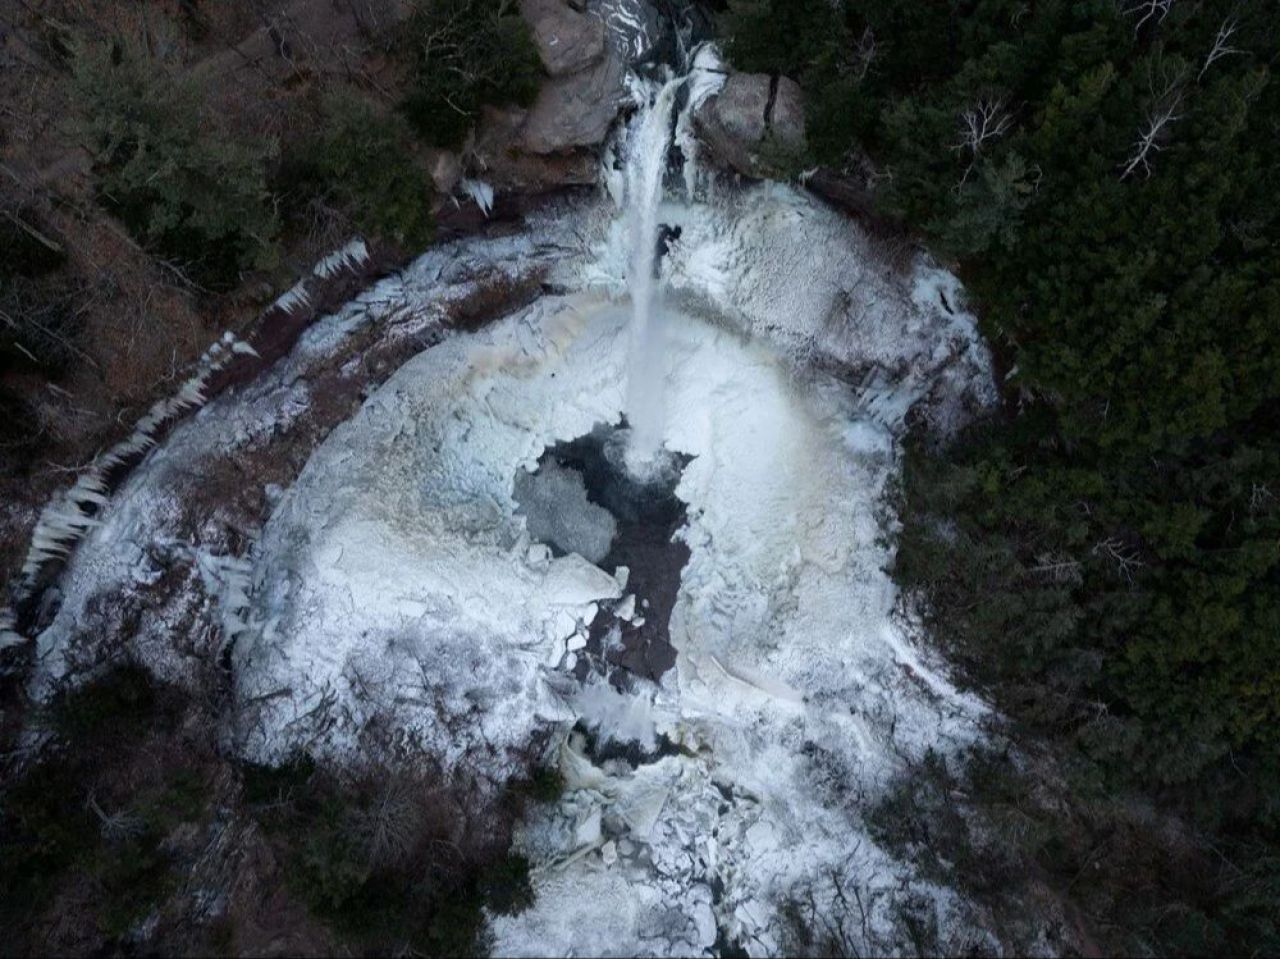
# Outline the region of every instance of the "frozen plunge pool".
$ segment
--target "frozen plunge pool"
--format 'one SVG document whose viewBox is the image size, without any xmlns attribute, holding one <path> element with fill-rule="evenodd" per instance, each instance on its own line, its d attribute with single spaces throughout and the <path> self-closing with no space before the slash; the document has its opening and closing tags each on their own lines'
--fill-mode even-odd
<svg viewBox="0 0 1280 959">
<path fill-rule="evenodd" d="M 524 767 L 533 744 L 548 744 L 572 788 L 561 803 L 525 826 L 519 841 L 537 868 L 538 903 L 522 917 L 494 919 L 500 953 L 698 953 L 720 939 L 776 949 L 776 906 L 801 886 L 829 884 L 833 875 L 889 890 L 900 873 L 861 833 L 859 810 L 902 759 L 967 741 L 981 709 L 928 664 L 895 611 L 883 491 L 894 462 L 892 436 L 843 383 L 820 374 L 800 374 L 773 348 L 685 311 L 668 314 L 663 445 L 674 461 L 668 476 L 683 512 L 670 562 L 633 581 L 625 565 L 606 570 L 563 546 L 570 542 L 604 563 L 625 509 L 589 502 L 579 442 L 622 420 L 629 348 L 627 305 L 584 294 L 546 298 L 476 334 L 449 340 L 409 361 L 318 449 L 263 531 L 255 588 L 260 633 L 235 647 L 240 700 L 261 702 L 246 749 L 262 758 L 278 758 L 323 734 L 328 750 L 359 749 L 361 729 L 396 728 L 451 767 L 501 780 Z M 637 667 L 622 639 L 664 611 L 674 669 Z M 531 536 L 529 510 L 514 493 L 541 463 L 559 474 L 549 499 L 572 515 L 549 518 L 545 503 L 532 512 L 548 543 Z M 675 595 L 659 597 L 664 570 Z"/>
<path fill-rule="evenodd" d="M 648 494 L 626 486 L 610 450 L 626 436 L 635 351 L 628 279 L 634 278 L 632 218 L 620 197 L 555 206 L 532 216 L 523 233 L 441 245 L 310 328 L 293 352 L 256 381 L 209 404 L 156 448 L 99 513 L 61 578 L 61 605 L 38 640 L 37 696 L 103 635 L 168 680 L 200 688 L 201 669 L 226 659 L 235 693 L 228 741 L 248 758 L 274 762 L 303 747 L 322 760 L 351 763 L 388 746 L 404 761 L 434 763 L 490 796 L 538 763 L 556 763 L 569 786 L 563 798 L 519 826 L 516 845 L 532 861 L 536 903 L 519 917 L 489 917 L 499 955 L 695 955 L 737 947 L 757 956 L 785 948 L 784 905 L 801 901 L 817 924 L 856 916 L 850 943 L 864 954 L 912 950 L 903 917 L 938 928 L 942 947 L 992 943 L 979 908 L 885 854 L 867 834 L 862 817 L 898 769 L 933 748 L 947 754 L 978 737 L 984 705 L 953 688 L 888 578 L 896 519 L 888 495 L 906 425 L 945 432 L 993 397 L 988 359 L 954 278 L 923 260 L 890 266 L 851 222 L 791 187 L 701 184 L 693 201 L 665 196 L 658 163 L 652 222 L 678 228 L 650 289 L 665 319 L 663 342 L 644 369 L 661 409 L 647 408 L 666 465 Z M 549 292 L 474 333 L 445 329 L 441 317 L 491 277 L 538 278 Z M 256 528 L 231 536 L 201 477 L 231 475 L 235 492 L 253 480 L 242 463 L 279 463 L 281 450 L 306 462 L 299 474 L 228 518 Z M 370 381 L 369 355 L 408 357 L 330 431 L 333 389 L 349 398 Z"/>
</svg>

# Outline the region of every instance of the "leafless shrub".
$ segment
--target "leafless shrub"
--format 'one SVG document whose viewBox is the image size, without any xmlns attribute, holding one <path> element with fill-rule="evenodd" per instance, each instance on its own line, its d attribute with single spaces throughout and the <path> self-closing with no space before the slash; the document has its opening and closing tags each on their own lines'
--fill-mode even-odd
<svg viewBox="0 0 1280 959">
<path fill-rule="evenodd" d="M 1162 23 L 1172 9 L 1174 0 L 1136 0 L 1123 7 L 1124 14 L 1139 17 L 1134 26 L 1134 32 L 1136 36 L 1144 24 L 1153 19 L 1156 24 Z"/>
<path fill-rule="evenodd" d="M 1153 67 L 1149 76 L 1150 106 L 1120 177 L 1122 181 L 1140 170 L 1145 178 L 1151 175 L 1150 162 L 1154 154 L 1163 150 L 1163 145 L 1168 135 L 1169 126 L 1181 118 L 1184 99 L 1183 70 L 1165 71 L 1158 67 Z M 1158 79 L 1157 72 L 1163 74 Z"/>
<path fill-rule="evenodd" d="M 950 147 L 955 153 L 968 154 L 969 162 L 959 184 L 965 183 L 975 167 L 982 152 L 988 144 L 1004 136 L 1012 125 L 1013 117 L 1007 108 L 1004 97 L 983 97 L 971 106 L 961 111 L 959 115 L 960 139 Z"/>
<path fill-rule="evenodd" d="M 126 808 L 119 809 L 111 813 L 107 813 L 98 802 L 94 794 L 90 792 L 86 804 L 98 818 L 101 835 L 109 842 L 123 842 L 141 835 L 145 829 L 145 825 L 141 817 Z"/>
<path fill-rule="evenodd" d="M 369 806 L 356 814 L 357 827 L 367 848 L 371 868 L 400 865 L 411 857 L 421 838 L 426 817 L 422 803 L 423 791 L 419 784 L 405 776 L 392 774 L 382 782 Z"/>
</svg>

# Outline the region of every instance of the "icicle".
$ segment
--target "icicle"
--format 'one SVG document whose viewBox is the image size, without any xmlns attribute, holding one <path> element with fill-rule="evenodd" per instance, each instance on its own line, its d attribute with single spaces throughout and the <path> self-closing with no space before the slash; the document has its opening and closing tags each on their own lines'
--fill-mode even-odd
<svg viewBox="0 0 1280 959">
<path fill-rule="evenodd" d="M 698 182 L 700 142 L 693 128 L 693 116 L 702 103 L 712 96 L 718 94 L 726 79 L 727 69 L 712 44 L 702 44 L 694 53 L 691 69 L 687 77 L 687 102 L 677 119 L 674 140 L 681 150 L 684 160 L 682 171 L 687 201 L 693 202 Z"/>
<path fill-rule="evenodd" d="M 487 219 L 492 210 L 494 201 L 494 188 L 485 181 L 467 178 L 460 180 L 460 187 L 476 204 L 482 211 Z"/>
<path fill-rule="evenodd" d="M 205 391 L 209 376 L 226 366 L 236 354 L 258 356 L 257 351 L 230 331 L 225 331 L 220 338 L 212 343 L 196 363 L 196 372 L 184 382 L 175 394 L 155 402 L 136 423 L 132 433 L 109 450 L 67 489 L 53 497 L 42 512 L 36 524 L 22 569 L 26 590 L 30 590 L 45 563 L 66 558 L 87 530 L 102 524 L 85 510 L 86 505 L 99 510 L 108 504 L 108 488 L 104 478 L 106 472 L 151 449 L 160 429 L 184 411 L 202 406 L 209 401 Z M 363 239 L 355 238 L 316 265 L 315 274 L 324 277 L 332 276 L 340 269 L 356 267 L 368 261 L 368 249 Z M 306 281 L 302 280 L 278 299 L 274 306 L 289 312 L 299 306 L 310 305 Z"/>
<path fill-rule="evenodd" d="M 105 496 L 106 488 L 95 468 L 80 477 L 68 493 L 69 499 L 78 504 L 91 503 L 98 507 L 106 504 L 108 498 Z"/>
<path fill-rule="evenodd" d="M 326 280 L 334 275 L 341 269 L 352 269 L 365 263 L 369 258 L 367 247 L 364 241 L 359 238 L 354 238 L 343 247 L 327 256 L 317 263 L 313 271 L 314 275 Z"/>
<path fill-rule="evenodd" d="M 176 399 L 179 403 L 191 406 L 203 405 L 207 400 L 203 392 L 204 380 L 204 375 L 190 378 L 182 387 Z"/>
<path fill-rule="evenodd" d="M 229 641 L 250 628 L 246 614 L 251 604 L 251 580 L 252 564 L 249 560 L 233 556 L 220 556 L 201 549 L 192 549 L 192 555 L 207 592 L 216 602 L 225 640 Z"/>
<path fill-rule="evenodd" d="M 46 535 L 33 542 L 34 548 L 40 552 L 43 556 L 66 555 L 69 553 L 69 545 L 62 541 Z"/>
<path fill-rule="evenodd" d="M 11 610 L 7 609 L 0 609 L 0 649 L 16 646 L 26 642 L 26 638 L 17 631 L 16 619 Z"/>
<path fill-rule="evenodd" d="M 287 313 L 293 312 L 296 308 L 309 306 L 310 298 L 305 279 L 300 281 L 282 295 L 274 302 L 273 307 Z"/>
</svg>

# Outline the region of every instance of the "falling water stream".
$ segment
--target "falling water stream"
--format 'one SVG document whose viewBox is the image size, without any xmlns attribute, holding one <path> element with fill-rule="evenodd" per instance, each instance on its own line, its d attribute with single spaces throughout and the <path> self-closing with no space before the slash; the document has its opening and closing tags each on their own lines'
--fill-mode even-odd
<svg viewBox="0 0 1280 959">
<path fill-rule="evenodd" d="M 627 453 L 627 466 L 634 474 L 645 475 L 653 470 L 659 458 L 665 414 L 665 398 L 662 372 L 665 331 L 660 282 L 657 275 L 658 211 L 663 195 L 663 182 L 671 140 L 672 112 L 676 97 L 685 80 L 683 76 L 665 82 L 648 106 L 643 107 L 628 149 L 625 172 L 631 248 L 629 282 L 632 310 L 631 344 L 626 409 L 632 433 Z"/>
</svg>

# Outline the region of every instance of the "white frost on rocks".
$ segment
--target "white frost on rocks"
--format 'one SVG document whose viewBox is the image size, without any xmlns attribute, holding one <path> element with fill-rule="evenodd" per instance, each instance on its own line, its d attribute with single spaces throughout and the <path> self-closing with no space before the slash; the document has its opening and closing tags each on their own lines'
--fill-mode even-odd
<svg viewBox="0 0 1280 959">
<path fill-rule="evenodd" d="M 902 425 L 901 413 L 921 399 L 929 399 L 922 409 L 935 428 L 948 432 L 978 409 L 995 401 L 989 354 L 964 303 L 963 293 L 956 279 L 920 255 L 907 273 L 889 264 L 871 240 L 843 216 L 807 194 L 767 181 L 736 191 L 720 191 L 712 203 L 662 202 L 656 221 L 682 230 L 662 264 L 670 298 L 753 337 L 773 341 L 799 366 L 838 366 L 860 377 L 860 390 L 881 394 L 881 402 L 889 404 L 879 421 Z M 609 225 L 584 278 L 589 285 L 619 297 L 624 294 L 631 238 L 621 217 Z"/>
<path fill-rule="evenodd" d="M 252 756 L 272 760 L 305 743 L 322 753 L 347 753 L 371 720 L 389 723 L 449 767 L 505 779 L 534 732 L 571 716 L 544 674 L 544 662 L 559 657 L 596 600 L 619 597 L 616 580 L 574 553 L 558 559 L 530 558 L 529 539 L 511 493 L 515 471 L 533 465 L 546 444 L 579 436 L 617 409 L 617 375 L 602 369 L 585 395 L 581 376 L 546 376 L 584 351 L 585 304 L 545 299 L 493 331 L 447 341 L 406 364 L 318 449 L 263 531 L 255 588 L 260 631 L 235 646 L 238 699 L 256 705 L 245 745 Z"/>
<path fill-rule="evenodd" d="M 265 445 L 305 415 L 312 400 L 307 380 L 358 331 L 373 324 L 382 339 L 415 336 L 439 327 L 445 303 L 471 294 L 480 275 L 496 272 L 514 277 L 547 263 L 571 261 L 581 255 L 581 246 L 569 228 L 572 219 L 558 211 L 538 221 L 528 234 L 488 240 L 464 240 L 436 247 L 401 273 L 374 284 L 334 314 L 320 318 L 303 333 L 291 353 L 252 383 L 220 396 L 174 427 L 164 443 L 151 451 L 122 484 L 75 532 L 84 533 L 59 580 L 60 604 L 48 625 L 36 636 L 37 666 L 29 686 L 36 699 L 50 695 L 68 673 L 79 652 L 90 662 L 100 657 L 101 646 L 119 644 L 163 680 L 185 682 L 199 665 L 176 647 L 217 626 L 237 624 L 244 610 L 223 611 L 216 603 L 218 595 L 237 596 L 215 588 L 212 605 L 194 597 L 198 618 L 193 622 L 158 604 L 157 596 L 144 600 L 143 616 L 122 636 L 116 609 L 150 588 L 174 565 L 194 566 L 195 551 L 220 538 L 212 520 L 191 530 L 184 502 L 202 493 L 201 463 Z M 120 448 L 109 451 L 100 463 L 111 465 L 125 452 L 148 449 L 157 411 L 153 409 Z M 94 490 L 84 478 L 48 507 L 60 515 Z M 69 547 L 68 539 L 46 525 L 38 525 L 32 548 Z M 209 351 L 215 361 L 239 351 L 239 341 L 223 339 Z M 342 256 L 357 256 L 359 249 L 352 245 Z M 197 574 L 192 581 L 206 587 L 208 583 Z M 18 641 L 6 634 L 6 645 Z"/>
<path fill-rule="evenodd" d="M 888 573 L 894 517 L 884 498 L 908 412 L 919 409 L 944 429 L 992 397 L 988 359 L 953 280 L 922 260 L 906 278 L 884 263 L 852 224 L 784 186 L 757 185 L 699 205 L 663 203 L 658 220 L 683 229 L 660 268 L 668 293 L 665 447 L 691 456 L 675 493 L 688 505 L 682 537 L 690 551 L 670 625 L 676 668 L 631 693 L 570 678 L 587 622 L 625 596 L 626 573 L 611 576 L 575 554 L 557 558 L 531 538 L 511 492 L 516 471 L 531 469 L 547 446 L 619 420 L 628 370 L 627 238 L 606 204 L 541 220 L 521 235 L 459 243 L 435 251 L 310 329 L 289 357 L 251 387 L 216 401 L 174 431 L 98 514 L 63 576 L 64 603 L 40 641 L 38 690 L 51 688 L 69 646 L 97 623 L 103 601 L 144 587 L 162 574 L 157 554 L 204 558 L 205 591 L 214 594 L 202 620 L 239 635 L 232 650 L 242 749 L 254 759 L 278 759 L 298 745 L 334 759 L 351 758 L 374 727 L 456 769 L 502 781 L 536 760 L 530 746 L 547 738 L 569 786 L 561 802 L 533 813 L 518 838 L 535 867 L 536 904 L 519 917 L 490 917 L 499 954 L 704 955 L 721 935 L 758 956 L 786 947 L 781 905 L 798 898 L 833 916 L 850 897 L 864 904 L 851 945 L 867 953 L 900 952 L 910 940 L 896 924 L 903 899 L 942 932 L 941 949 L 972 928 L 973 911 L 954 892 L 923 881 L 873 843 L 862 818 L 894 773 L 932 748 L 946 753 L 974 740 L 985 707 L 953 687 L 915 629 L 895 612 L 897 597 Z M 316 449 L 297 481 L 280 495 L 249 556 L 228 557 L 177 521 L 202 459 L 258 441 L 311 402 L 305 373 L 367 324 L 427 326 L 482 276 L 526 270 L 531 262 L 553 266 L 546 282 L 562 289 L 475 334 L 448 337 L 405 364 Z M 172 622 L 149 622 L 128 638 L 139 658 L 164 677 L 181 671 Z M 600 738 L 634 746 L 633 760 L 593 760 L 572 728 L 579 719 Z M 637 619 L 649 609 L 639 596 L 627 611 Z"/>
<path fill-rule="evenodd" d="M 678 664 L 661 685 L 625 695 L 601 685 L 566 686 L 562 671 L 577 659 L 570 643 L 597 600 L 621 598 L 618 582 L 573 554 L 558 560 L 532 548 L 512 494 L 513 478 L 551 444 L 580 436 L 621 413 L 629 344 L 627 306 L 579 295 L 547 298 L 469 338 L 452 339 L 409 362 L 318 450 L 264 531 L 255 575 L 255 603 L 262 630 L 235 647 L 239 701 L 258 705 L 246 746 L 255 758 L 273 759 L 300 745 L 331 755 L 350 754 L 367 724 L 390 725 L 447 765 L 501 780 L 526 768 L 525 744 L 556 731 L 570 792 L 562 803 L 529 821 L 520 841 L 537 866 L 538 902 L 518 918 L 492 917 L 500 954 L 686 954 L 710 948 L 719 932 L 763 955 L 784 943 L 778 908 L 790 897 L 811 894 L 822 909 L 835 909 L 833 880 L 867 898 L 867 950 L 896 942 L 894 896 L 906 887 L 924 900 L 942 930 L 956 929 L 963 911 L 954 894 L 918 881 L 873 844 L 859 818 L 895 771 L 932 748 L 947 752 L 973 740 L 984 706 L 956 690 L 895 611 L 884 490 L 895 466 L 893 437 L 907 406 L 883 403 L 883 391 L 858 395 L 822 374 L 797 375 L 789 353 L 682 312 L 671 315 L 664 373 L 671 410 L 664 436 L 667 447 L 692 457 L 676 490 L 690 516 L 682 536 L 690 550 L 670 628 Z M 579 717 L 602 736 L 653 751 L 664 737 L 680 750 L 637 767 L 597 767 L 562 733 Z M 625 840 L 633 850 L 605 869 L 599 849 Z"/>
<path fill-rule="evenodd" d="M 535 816 L 522 836 L 525 851 L 538 866 L 536 905 L 518 918 L 492 917 L 500 955 L 688 955 L 710 949 L 719 931 L 757 955 L 776 952 L 783 944 L 779 907 L 789 897 L 813 894 L 821 909 L 835 909 L 831 877 L 866 898 L 868 952 L 895 943 L 893 896 L 907 886 L 926 899 L 941 930 L 953 930 L 961 920 L 960 902 L 948 891 L 919 882 L 872 843 L 859 817 L 895 771 L 932 748 L 947 752 L 973 740 L 983 705 L 956 690 L 895 613 L 883 489 L 893 470 L 891 429 L 847 391 L 821 378 L 800 382 L 779 352 L 684 314 L 671 317 L 666 376 L 673 416 L 667 421 L 666 446 L 692 456 L 677 490 L 691 517 L 682 536 L 691 549 L 670 627 L 678 663 L 659 688 L 630 697 L 603 686 L 588 686 L 572 700 L 575 712 L 603 736 L 652 750 L 662 734 L 680 751 L 633 769 L 596 767 L 570 739 L 561 746 L 561 766 L 572 789 L 558 807 Z M 592 393 L 599 372 L 624 361 L 616 322 L 603 310 L 583 337 L 598 351 L 582 369 L 556 371 Z M 608 869 L 593 851 L 601 842 L 626 840 L 635 850 Z M 573 830 L 599 810 L 604 829 L 587 849 Z M 859 431 L 885 438 L 872 448 L 847 440 Z"/>
</svg>

